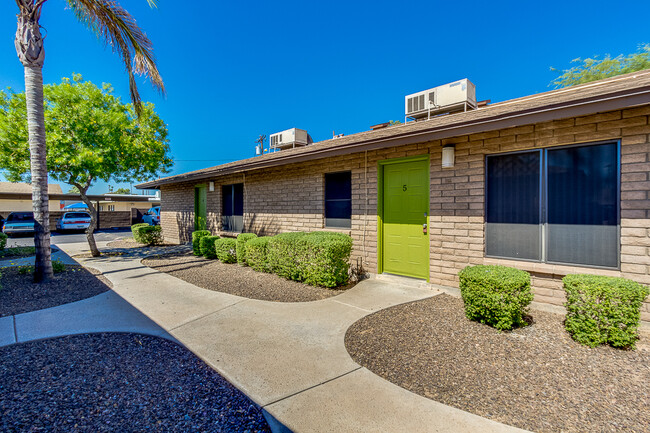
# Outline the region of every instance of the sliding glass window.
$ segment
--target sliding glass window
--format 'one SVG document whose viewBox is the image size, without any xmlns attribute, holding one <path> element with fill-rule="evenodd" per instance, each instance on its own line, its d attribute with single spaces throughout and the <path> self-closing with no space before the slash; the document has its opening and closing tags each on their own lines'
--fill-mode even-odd
<svg viewBox="0 0 650 433">
<path fill-rule="evenodd" d="M 486 255 L 490 256 L 544 261 L 548 262 L 617 268 L 619 261 L 619 187 L 620 167 L 618 142 L 557 148 L 510 154 L 487 156 L 486 239 Z"/>
</svg>

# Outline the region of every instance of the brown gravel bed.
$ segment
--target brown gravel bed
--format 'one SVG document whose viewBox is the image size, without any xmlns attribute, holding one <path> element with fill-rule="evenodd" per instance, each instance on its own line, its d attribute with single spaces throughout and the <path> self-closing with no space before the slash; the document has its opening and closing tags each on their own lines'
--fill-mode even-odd
<svg viewBox="0 0 650 433">
<path fill-rule="evenodd" d="M 33 274 L 19 275 L 19 267 L 6 267 L 1 270 L 0 285 L 0 317 L 23 313 L 57 306 L 85 299 L 102 293 L 112 288 L 111 283 L 96 270 L 76 265 L 66 265 L 66 271 L 55 274 L 54 279 L 48 282 L 39 284 L 33 283 Z"/>
<path fill-rule="evenodd" d="M 107 248 L 152 248 L 172 246 L 176 244 L 164 243 L 160 245 L 148 246 L 137 242 L 132 238 L 123 238 L 125 239 L 120 239 L 107 243 Z"/>
<path fill-rule="evenodd" d="M 355 323 L 346 333 L 346 347 L 354 360 L 385 379 L 422 396 L 507 424 L 538 432 L 650 432 L 650 350 L 624 351 L 606 347 L 590 349 L 573 341 L 563 329 L 563 315 L 532 310 L 533 325 L 510 332 L 500 332 L 465 318 L 461 299 L 444 294 L 432 298 L 390 308 L 368 316 Z M 647 348 L 647 341 L 640 341 L 639 347 Z"/>
<path fill-rule="evenodd" d="M 175 277 L 205 289 L 227 293 L 253 299 L 281 302 L 305 302 L 323 299 L 340 294 L 345 290 L 339 290 L 316 287 L 284 279 L 276 275 L 255 271 L 248 267 L 244 267 L 237 264 L 225 264 L 218 261 L 195 256 L 191 253 L 180 253 L 147 258 L 142 261 L 144 265 L 169 274 Z"/>
<path fill-rule="evenodd" d="M 241 432 L 271 432 L 262 415 L 249 399 L 190 352 L 177 344 L 160 338 L 134 334 L 89 334 L 21 344 L 0 348 L 0 431 L 7 432 Z"/>
</svg>

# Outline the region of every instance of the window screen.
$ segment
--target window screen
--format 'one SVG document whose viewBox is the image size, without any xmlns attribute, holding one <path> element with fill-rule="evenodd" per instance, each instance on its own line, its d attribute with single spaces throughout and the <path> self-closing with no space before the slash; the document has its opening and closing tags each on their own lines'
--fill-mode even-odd
<svg viewBox="0 0 650 433">
<path fill-rule="evenodd" d="M 548 217 L 547 254 L 548 261 L 616 267 L 618 263 L 618 170 L 617 145 L 613 143 L 597 145 L 548 150 L 547 165 L 547 180 L 548 196 L 547 213 Z"/>
<path fill-rule="evenodd" d="M 487 220 L 486 229 L 486 254 L 493 256 L 540 260 L 541 256 L 540 193 L 540 170 L 541 152 L 537 152 L 492 156 L 487 158 L 487 197 L 486 216 Z"/>
<path fill-rule="evenodd" d="M 556 148 L 513 154 L 488 156 L 486 166 L 486 255 L 491 256 L 537 260 L 550 262 L 609 267 L 617 267 L 619 254 L 619 176 L 618 143 L 601 144 Z"/>
<path fill-rule="evenodd" d="M 222 187 L 222 227 L 224 231 L 242 232 L 243 228 L 243 183 L 238 184 L 224 185 Z"/>
<path fill-rule="evenodd" d="M 325 223 L 326 227 L 348 228 L 351 227 L 351 172 L 343 172 L 339 173 L 333 173 L 325 174 Z"/>
</svg>

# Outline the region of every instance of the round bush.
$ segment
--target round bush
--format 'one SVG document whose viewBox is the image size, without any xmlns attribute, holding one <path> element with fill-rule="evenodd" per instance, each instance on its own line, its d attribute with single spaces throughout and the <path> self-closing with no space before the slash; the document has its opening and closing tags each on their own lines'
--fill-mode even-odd
<svg viewBox="0 0 650 433">
<path fill-rule="evenodd" d="M 199 256 L 201 255 L 201 251 L 200 242 L 202 237 L 211 235 L 211 232 L 207 230 L 197 230 L 192 233 L 192 246 L 194 255 Z"/>
<path fill-rule="evenodd" d="M 533 299 L 530 284 L 530 276 L 527 272 L 505 266 L 483 265 L 465 267 L 459 274 L 461 295 L 465 305 L 465 311 L 467 318 L 493 327 L 500 330 L 509 330 L 525 324 L 523 318 L 527 311 L 527 307 Z"/>
<path fill-rule="evenodd" d="M 247 265 L 246 254 L 246 250 L 247 242 L 252 239 L 257 237 L 257 235 L 253 233 L 242 233 L 237 236 L 236 250 L 237 260 L 239 264 L 244 266 Z"/>
<path fill-rule="evenodd" d="M 565 275 L 563 282 L 567 298 L 565 305 L 567 312 L 565 328 L 575 341 L 593 347 L 602 344 L 609 344 L 614 347 L 633 349 L 638 338 L 637 330 L 639 325 L 641 305 L 650 292 L 647 286 L 642 285 L 629 279 L 585 274 Z"/>
<path fill-rule="evenodd" d="M 217 257 L 221 262 L 226 263 L 234 263 L 237 261 L 236 252 L 236 240 L 231 238 L 221 238 L 216 240 L 215 240 L 214 244 Z"/>
<path fill-rule="evenodd" d="M 215 246 L 215 241 L 221 238 L 218 236 L 204 236 L 200 238 L 200 251 L 203 256 L 208 259 L 216 259 L 217 257 Z"/>
<path fill-rule="evenodd" d="M 271 272 L 267 258 L 267 249 L 268 243 L 271 237 L 266 236 L 262 237 L 253 238 L 247 241 L 246 246 L 246 263 L 254 270 L 260 272 Z"/>
</svg>

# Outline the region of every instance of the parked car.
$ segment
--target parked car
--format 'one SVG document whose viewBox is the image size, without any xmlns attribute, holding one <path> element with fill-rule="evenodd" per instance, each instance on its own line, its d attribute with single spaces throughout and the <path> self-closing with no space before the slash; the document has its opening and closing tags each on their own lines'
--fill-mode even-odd
<svg viewBox="0 0 650 433">
<path fill-rule="evenodd" d="M 72 230 L 84 230 L 88 228 L 90 224 L 91 220 L 91 216 L 86 212 L 65 212 L 61 218 L 57 220 L 56 227 L 57 231 Z"/>
<path fill-rule="evenodd" d="M 142 218 L 142 222 L 151 225 L 159 225 L 160 223 L 160 214 L 161 208 L 160 206 L 157 206 L 150 208 Z"/>
<path fill-rule="evenodd" d="M 9 214 L 6 220 L 3 228 L 3 232 L 9 236 L 14 234 L 25 233 L 33 233 L 35 230 L 35 222 L 33 212 L 13 212 Z"/>
</svg>

